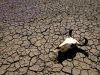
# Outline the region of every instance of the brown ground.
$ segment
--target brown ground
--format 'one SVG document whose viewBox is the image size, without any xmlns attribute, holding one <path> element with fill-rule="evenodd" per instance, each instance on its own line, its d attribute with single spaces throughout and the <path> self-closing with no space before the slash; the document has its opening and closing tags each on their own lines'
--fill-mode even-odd
<svg viewBox="0 0 100 75">
<path fill-rule="evenodd" d="M 0 75 L 100 75 L 100 0 L 0 0 Z M 73 29 L 73 37 L 79 40 L 79 38 L 84 37 L 88 38 L 88 46 L 82 47 L 80 48 L 82 49 L 89 53 L 89 57 L 85 57 L 82 53 L 77 53 L 73 60 L 69 59 L 65 60 L 62 64 L 58 64 L 53 61 L 53 59 L 55 56 L 53 52 L 52 51 L 55 47 L 61 43 L 68 34 L 69 29 Z"/>
</svg>

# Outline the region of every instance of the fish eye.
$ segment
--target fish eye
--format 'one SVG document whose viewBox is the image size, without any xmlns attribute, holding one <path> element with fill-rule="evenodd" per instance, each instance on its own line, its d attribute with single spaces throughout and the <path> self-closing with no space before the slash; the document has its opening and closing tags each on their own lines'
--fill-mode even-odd
<svg viewBox="0 0 100 75">
<path fill-rule="evenodd" d="M 71 44 L 71 47 L 74 47 L 75 45 L 76 44 Z"/>
</svg>

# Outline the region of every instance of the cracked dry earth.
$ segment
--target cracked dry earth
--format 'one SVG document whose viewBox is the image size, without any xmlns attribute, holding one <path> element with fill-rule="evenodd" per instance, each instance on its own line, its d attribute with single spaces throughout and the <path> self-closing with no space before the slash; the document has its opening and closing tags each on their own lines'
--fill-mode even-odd
<svg viewBox="0 0 100 75">
<path fill-rule="evenodd" d="M 0 0 L 0 75 L 100 75 L 100 0 Z M 88 40 L 88 45 L 80 48 L 85 49 L 85 51 L 89 53 L 89 57 L 85 57 L 82 53 L 77 53 L 73 60 L 69 59 L 67 59 L 60 64 L 55 63 L 52 59 L 56 56 L 55 55 L 52 51 L 55 47 L 59 45 L 68 35 L 68 33 L 69 29 L 73 29 L 73 37 L 78 40 L 82 37 L 86 37 Z"/>
</svg>

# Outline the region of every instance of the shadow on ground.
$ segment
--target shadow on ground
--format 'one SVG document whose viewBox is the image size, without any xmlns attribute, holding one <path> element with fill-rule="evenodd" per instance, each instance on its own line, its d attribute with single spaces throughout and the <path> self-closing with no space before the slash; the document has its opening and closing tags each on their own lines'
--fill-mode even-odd
<svg viewBox="0 0 100 75">
<path fill-rule="evenodd" d="M 73 59 L 76 55 L 77 53 L 81 53 L 85 55 L 87 57 L 90 55 L 84 50 L 80 48 L 76 47 L 70 49 L 66 52 L 62 52 L 60 51 L 58 52 L 57 61 L 58 63 L 62 63 L 64 60 L 69 59 Z"/>
</svg>

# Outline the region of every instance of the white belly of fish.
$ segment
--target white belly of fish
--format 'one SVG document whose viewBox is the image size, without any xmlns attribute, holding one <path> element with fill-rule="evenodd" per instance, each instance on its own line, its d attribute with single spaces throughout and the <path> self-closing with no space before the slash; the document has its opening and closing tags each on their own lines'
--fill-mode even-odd
<svg viewBox="0 0 100 75">
<path fill-rule="evenodd" d="M 71 37 L 67 38 L 66 38 L 64 42 L 59 45 L 59 47 L 60 47 L 66 44 L 77 44 L 75 43 L 79 44 L 79 42 L 75 39 L 74 39 Z"/>
<path fill-rule="evenodd" d="M 75 39 L 74 39 L 71 37 L 68 38 L 66 38 L 64 42 L 59 45 L 60 49 L 55 49 L 54 52 L 59 52 L 57 51 L 65 52 L 74 47 L 70 46 L 73 44 L 73 45 L 78 44 L 80 43 Z"/>
</svg>

